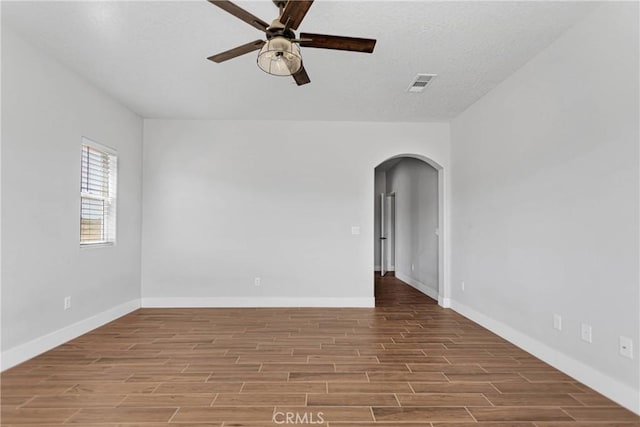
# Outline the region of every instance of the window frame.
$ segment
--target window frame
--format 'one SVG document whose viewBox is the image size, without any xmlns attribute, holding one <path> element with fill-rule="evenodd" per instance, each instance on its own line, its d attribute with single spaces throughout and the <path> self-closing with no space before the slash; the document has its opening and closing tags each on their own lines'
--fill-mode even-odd
<svg viewBox="0 0 640 427">
<path fill-rule="evenodd" d="M 110 147 L 96 142 L 86 137 L 82 137 L 81 141 L 80 160 L 80 186 L 79 203 L 80 207 L 79 224 L 79 243 L 81 248 L 93 248 L 115 246 L 117 242 L 117 205 L 118 193 L 117 189 L 118 185 L 118 154 L 116 149 Z M 108 169 L 107 184 L 108 192 L 107 196 L 102 196 L 83 190 L 83 176 L 82 165 L 85 146 L 109 157 L 110 164 Z M 102 228 L 102 235 L 107 234 L 103 240 L 87 241 L 82 241 L 82 215 L 83 199 L 102 200 L 108 210 L 108 214 L 103 221 Z M 105 232 L 106 222 L 111 222 L 114 229 L 112 234 Z"/>
</svg>

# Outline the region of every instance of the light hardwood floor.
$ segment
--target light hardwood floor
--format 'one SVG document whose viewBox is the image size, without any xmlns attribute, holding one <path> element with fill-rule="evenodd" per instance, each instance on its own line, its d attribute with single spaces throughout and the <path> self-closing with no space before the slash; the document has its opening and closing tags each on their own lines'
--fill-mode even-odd
<svg viewBox="0 0 640 427">
<path fill-rule="evenodd" d="M 73 425 L 86 427 L 245 426 L 309 425 L 337 427 L 401 426 L 406 427 L 640 427 L 640 418 L 479 326 L 449 310 L 441 309 L 436 303 L 393 277 L 376 278 L 376 309 L 141 309 L 1 374 L 2 426 L 24 425 L 41 426 Z"/>
</svg>

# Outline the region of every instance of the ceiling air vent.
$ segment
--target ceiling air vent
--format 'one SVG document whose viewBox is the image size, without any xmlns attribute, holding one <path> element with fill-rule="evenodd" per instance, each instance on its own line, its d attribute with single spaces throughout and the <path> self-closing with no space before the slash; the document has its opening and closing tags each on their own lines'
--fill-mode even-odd
<svg viewBox="0 0 640 427">
<path fill-rule="evenodd" d="M 436 76 L 435 74 L 418 74 L 414 79 L 410 86 L 408 87 L 407 92 L 422 92 L 430 83 Z"/>
</svg>

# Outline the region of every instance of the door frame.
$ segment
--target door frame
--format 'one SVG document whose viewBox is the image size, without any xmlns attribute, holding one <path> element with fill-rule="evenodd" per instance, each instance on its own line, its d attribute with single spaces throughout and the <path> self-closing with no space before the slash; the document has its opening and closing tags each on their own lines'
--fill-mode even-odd
<svg viewBox="0 0 640 427">
<path fill-rule="evenodd" d="M 450 227 L 449 229 L 450 195 L 449 170 L 430 158 L 421 154 L 409 153 L 400 153 L 385 158 L 375 163 L 371 171 L 375 176 L 375 168 L 379 166 L 386 161 L 398 158 L 412 158 L 420 160 L 428 164 L 438 171 L 438 177 L 438 304 L 443 307 L 448 308 L 451 306 L 450 262 Z M 371 191 L 375 194 L 375 184 Z"/>
</svg>

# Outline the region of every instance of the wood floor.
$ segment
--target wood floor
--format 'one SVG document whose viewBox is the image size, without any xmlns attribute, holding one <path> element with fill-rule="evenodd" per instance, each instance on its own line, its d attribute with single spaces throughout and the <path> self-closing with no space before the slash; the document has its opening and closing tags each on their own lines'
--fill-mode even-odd
<svg viewBox="0 0 640 427">
<path fill-rule="evenodd" d="M 86 427 L 239 426 L 313 425 L 317 426 L 488 427 L 591 427 L 640 426 L 640 418 L 452 311 L 440 308 L 435 302 L 392 277 L 376 280 L 377 309 L 142 309 L 76 339 L 2 374 L 2 426 L 24 425 L 43 426 L 73 425 Z"/>
</svg>

